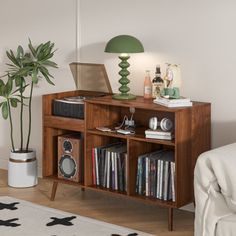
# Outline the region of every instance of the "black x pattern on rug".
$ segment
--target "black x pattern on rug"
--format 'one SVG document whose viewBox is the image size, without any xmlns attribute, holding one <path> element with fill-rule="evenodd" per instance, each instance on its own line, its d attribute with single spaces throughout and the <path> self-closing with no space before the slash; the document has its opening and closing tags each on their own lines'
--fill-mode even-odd
<svg viewBox="0 0 236 236">
<path fill-rule="evenodd" d="M 60 225 L 71 226 L 74 224 L 71 222 L 69 222 L 77 217 L 75 216 L 70 216 L 72 217 L 59 218 L 55 217 L 51 217 L 50 219 L 54 220 L 46 224 L 48 226 Z"/>
<path fill-rule="evenodd" d="M 19 218 L 14 218 L 12 219 L 7 220 L 3 221 L 5 220 L 0 220 L 0 226 L 12 227 L 16 227 L 21 225 L 22 224 L 15 223 L 13 222 L 19 220 Z"/>
<path fill-rule="evenodd" d="M 5 203 L 0 202 L 0 210 L 8 209 L 9 210 L 17 210 L 18 208 L 14 205 L 19 204 L 19 202 L 15 202 L 7 204 Z"/>
</svg>

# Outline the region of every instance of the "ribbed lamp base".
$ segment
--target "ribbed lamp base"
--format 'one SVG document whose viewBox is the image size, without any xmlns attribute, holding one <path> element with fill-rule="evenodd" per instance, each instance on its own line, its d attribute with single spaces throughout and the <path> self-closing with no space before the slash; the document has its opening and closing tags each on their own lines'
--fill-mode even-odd
<svg viewBox="0 0 236 236">
<path fill-rule="evenodd" d="M 131 94 L 116 94 L 112 96 L 113 99 L 120 100 L 132 100 L 136 99 L 136 96 Z"/>
</svg>

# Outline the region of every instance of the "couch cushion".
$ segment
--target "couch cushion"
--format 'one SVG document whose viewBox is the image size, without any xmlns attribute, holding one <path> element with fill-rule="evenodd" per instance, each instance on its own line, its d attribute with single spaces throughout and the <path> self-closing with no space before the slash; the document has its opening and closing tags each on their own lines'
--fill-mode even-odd
<svg viewBox="0 0 236 236">
<path fill-rule="evenodd" d="M 235 214 L 225 217 L 218 221 L 216 229 L 216 236 L 235 236 L 236 234 L 236 214 Z"/>
</svg>

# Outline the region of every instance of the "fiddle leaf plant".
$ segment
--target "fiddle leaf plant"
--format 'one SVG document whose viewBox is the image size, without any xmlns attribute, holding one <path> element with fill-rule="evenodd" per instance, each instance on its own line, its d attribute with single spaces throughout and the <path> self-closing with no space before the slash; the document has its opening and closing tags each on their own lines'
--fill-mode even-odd
<svg viewBox="0 0 236 236">
<path fill-rule="evenodd" d="M 26 53 L 22 46 L 18 46 L 18 47 L 15 53 L 12 50 L 6 51 L 7 58 L 9 59 L 9 63 L 5 63 L 8 67 L 7 74 L 2 77 L 7 77 L 7 81 L 5 84 L 3 80 L 0 80 L 0 97 L 4 98 L 0 105 L 2 111 L 2 115 L 5 120 L 9 118 L 11 130 L 12 151 L 15 152 L 15 149 L 13 137 L 13 125 L 11 115 L 11 108 L 16 108 L 19 102 L 20 106 L 20 113 L 19 117 L 20 121 L 20 152 L 29 152 L 29 144 L 31 135 L 32 117 L 32 99 L 33 95 L 34 85 L 38 84 L 40 78 L 44 78 L 49 84 L 54 85 L 52 81 L 53 76 L 49 72 L 48 68 L 58 68 L 57 64 L 51 60 L 55 52 L 54 47 L 54 43 L 50 42 L 42 43 L 37 46 L 34 46 L 29 38 L 28 48 Z M 29 108 L 28 109 L 28 130 L 26 143 L 24 148 L 24 132 L 23 119 L 25 112 L 25 107 Z M 30 87 L 29 91 L 25 89 L 28 85 Z M 12 91 L 15 86 L 16 90 Z M 25 93 L 28 93 L 26 97 Z"/>
</svg>

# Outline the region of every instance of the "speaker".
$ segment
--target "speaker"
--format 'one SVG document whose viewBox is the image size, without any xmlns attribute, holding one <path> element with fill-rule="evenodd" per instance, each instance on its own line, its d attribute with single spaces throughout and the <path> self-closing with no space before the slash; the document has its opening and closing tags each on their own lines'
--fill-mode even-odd
<svg viewBox="0 0 236 236">
<path fill-rule="evenodd" d="M 83 182 L 83 168 L 84 170 L 83 163 L 83 137 L 80 135 L 61 135 L 63 136 L 58 136 L 58 178 L 64 179 L 76 182 Z"/>
</svg>

